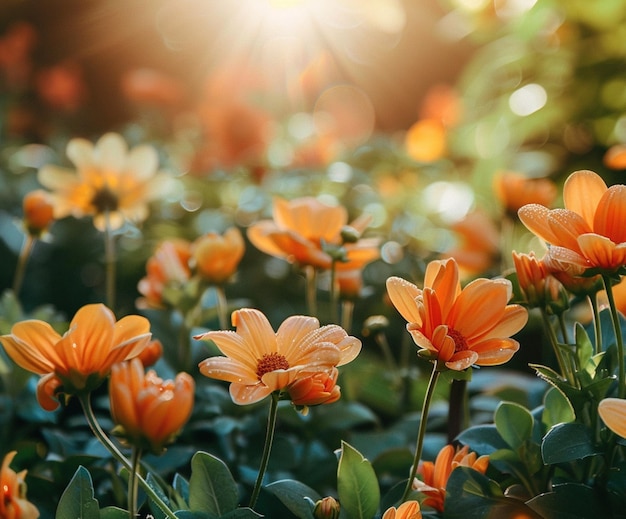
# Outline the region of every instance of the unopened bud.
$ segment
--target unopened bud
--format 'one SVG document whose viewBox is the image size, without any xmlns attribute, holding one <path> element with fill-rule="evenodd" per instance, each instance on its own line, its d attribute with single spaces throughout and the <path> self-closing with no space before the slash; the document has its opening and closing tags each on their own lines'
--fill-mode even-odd
<svg viewBox="0 0 626 519">
<path fill-rule="evenodd" d="M 327 496 L 322 499 L 317 501 L 314 508 L 313 512 L 313 516 L 317 519 L 338 519 L 340 514 L 340 505 L 338 501 L 333 497 Z"/>
</svg>

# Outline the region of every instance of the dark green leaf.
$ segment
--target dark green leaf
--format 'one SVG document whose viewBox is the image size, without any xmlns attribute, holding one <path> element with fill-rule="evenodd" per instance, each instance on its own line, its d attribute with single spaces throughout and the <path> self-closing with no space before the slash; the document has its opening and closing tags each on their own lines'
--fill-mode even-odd
<svg viewBox="0 0 626 519">
<path fill-rule="evenodd" d="M 341 455 L 339 460 L 337 489 L 342 508 L 350 519 L 371 519 L 376 514 L 380 500 L 380 491 L 376 475 L 370 463 L 356 450 L 347 443 L 342 441 Z"/>
<path fill-rule="evenodd" d="M 293 480 L 279 480 L 263 488 L 277 497 L 288 510 L 300 519 L 312 519 L 313 517 L 310 503 L 304 498 L 309 497 L 314 503 L 321 498 L 317 492 L 301 482 Z"/>
<path fill-rule="evenodd" d="M 600 495 L 587 486 L 581 484 L 567 483 L 569 484 L 559 485 L 554 487 L 554 491 L 539 495 L 527 502 L 529 507 L 539 513 L 542 517 L 558 519 L 582 519 L 611 517 L 611 512 L 607 508 L 605 497 Z"/>
<path fill-rule="evenodd" d="M 544 438 L 541 446 L 543 459 L 546 464 L 552 464 L 573 461 L 597 454 L 601 452 L 594 446 L 591 434 L 589 430 L 584 424 L 576 423 L 559 424 L 550 429 Z"/>
<path fill-rule="evenodd" d="M 56 513 L 56 519 L 99 519 L 100 515 L 98 502 L 94 497 L 94 491 L 91 476 L 88 470 L 82 466 L 80 466 L 62 495 L 59 502 Z"/>
<path fill-rule="evenodd" d="M 205 452 L 197 452 L 193 457 L 191 463 L 191 477 L 189 483 L 189 506 L 192 511 L 203 511 L 220 516 L 235 509 L 238 504 L 238 493 L 236 484 L 227 466 L 219 459 Z"/>
<path fill-rule="evenodd" d="M 534 420 L 531 414 L 527 409 L 520 405 L 509 402 L 502 402 L 495 411 L 495 424 L 499 434 L 513 450 L 517 450 L 523 443 L 531 438 Z"/>
<path fill-rule="evenodd" d="M 465 445 L 469 445 L 470 449 L 474 451 L 479 455 L 488 455 L 500 449 L 507 449 L 508 445 L 503 439 L 499 433 L 495 425 L 481 425 L 471 427 L 461 432 L 457 438 L 459 442 Z"/>
<path fill-rule="evenodd" d="M 239 508 L 229 512 L 221 517 L 220 519 L 254 519 L 258 518 L 263 517 L 262 515 L 249 508 Z"/>
<path fill-rule="evenodd" d="M 128 511 L 117 507 L 104 507 L 100 512 L 100 519 L 128 519 L 129 513 Z"/>
<path fill-rule="evenodd" d="M 542 416 L 542 422 L 548 429 L 553 426 L 560 423 L 567 423 L 575 420 L 575 412 L 570 402 L 560 389 L 556 387 L 552 387 L 547 392 L 545 396 L 544 408 Z"/>
</svg>

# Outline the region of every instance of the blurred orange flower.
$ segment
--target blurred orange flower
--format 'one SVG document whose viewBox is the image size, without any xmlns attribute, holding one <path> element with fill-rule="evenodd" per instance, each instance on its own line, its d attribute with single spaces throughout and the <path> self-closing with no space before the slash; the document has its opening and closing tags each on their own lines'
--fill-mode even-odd
<svg viewBox="0 0 626 519">
<path fill-rule="evenodd" d="M 29 233 L 33 236 L 40 236 L 54 220 L 54 211 L 51 199 L 49 193 L 43 190 L 39 189 L 30 192 L 25 195 L 23 202 L 24 224 Z"/>
<path fill-rule="evenodd" d="M 420 505 L 418 501 L 410 500 L 412 501 L 407 501 L 402 504 L 396 509 L 396 507 L 391 507 L 384 512 L 382 519 L 422 519 L 422 515 Z"/>
<path fill-rule="evenodd" d="M 121 77 L 121 88 L 124 95 L 129 101 L 165 107 L 177 106 L 184 97 L 184 89 L 181 83 L 177 80 L 158 70 L 147 68 L 139 68 L 128 71 Z"/>
<path fill-rule="evenodd" d="M 112 311 L 102 304 L 90 304 L 79 309 L 70 323 L 68 331 L 62 336 L 47 323 L 39 320 L 28 320 L 17 323 L 12 327 L 11 334 L 0 336 L 0 341 L 8 355 L 21 367 L 41 376 L 37 388 L 37 398 L 43 409 L 50 411 L 56 409 L 59 405 L 57 394 L 64 393 L 68 396 L 87 393 L 99 386 L 108 375 L 114 364 L 138 356 L 147 345 L 151 338 L 149 321 L 144 317 L 135 315 L 127 316 L 117 321 Z"/>
<path fill-rule="evenodd" d="M 329 372 L 319 372 L 309 376 L 298 379 L 287 388 L 291 401 L 298 406 L 311 406 L 323 404 L 328 404 L 337 401 L 340 397 L 340 387 L 336 385 L 338 375 L 338 371 L 335 367 Z"/>
<path fill-rule="evenodd" d="M 581 170 L 570 175 L 564 185 L 563 193 L 565 209 L 557 209 L 551 210 L 539 204 L 526 205 L 519 210 L 519 218 L 530 231 L 551 245 L 548 254 L 553 260 L 570 266 L 573 274 L 581 274 L 589 269 L 596 269 L 605 273 L 614 273 L 626 264 L 626 226 L 622 225 L 626 218 L 626 185 L 615 185 L 608 188 L 600 176 L 590 170 Z"/>
<path fill-rule="evenodd" d="M 433 119 L 420 119 L 411 126 L 407 132 L 405 138 L 405 148 L 408 155 L 413 159 L 420 162 L 433 162 L 443 157 L 445 153 L 447 136 L 445 127 L 439 120 Z"/>
<path fill-rule="evenodd" d="M 511 214 L 516 214 L 519 209 L 525 205 L 530 204 L 538 204 L 546 206 L 551 206 L 555 201 L 557 194 L 557 189 L 555 183 L 546 178 L 530 178 L 523 174 L 517 172 L 507 171 L 498 173 L 494 176 L 493 187 L 496 196 L 507 212 Z"/>
<path fill-rule="evenodd" d="M 610 147 L 606 152 L 603 158 L 603 162 L 605 166 L 611 169 L 618 170 L 622 170 L 626 169 L 626 144 L 617 144 Z"/>
<path fill-rule="evenodd" d="M 16 451 L 10 451 L 4 458 L 0 470 L 0 518 L 5 519 L 36 519 L 40 514 L 36 507 L 26 499 L 26 486 L 24 481 L 27 471 L 23 470 L 18 473 L 11 469 L 10 465 L 17 453 Z"/>
<path fill-rule="evenodd" d="M 434 463 L 429 461 L 421 462 L 418 471 L 421 479 L 415 478 L 412 488 L 428 496 L 421 503 L 443 513 L 447 482 L 453 470 L 460 466 L 471 468 L 483 474 L 486 472 L 490 458 L 486 455 L 478 457 L 475 452 L 469 452 L 469 447 L 456 448 L 451 445 L 446 445 L 439 453 Z"/>
<path fill-rule="evenodd" d="M 348 217 L 347 210 L 341 206 L 330 206 L 313 197 L 303 197 L 289 201 L 279 198 L 274 199 L 273 212 L 273 220 L 261 220 L 248 228 L 248 237 L 253 244 L 263 252 L 301 266 L 309 265 L 328 270 L 331 266 L 334 258 L 323 248 L 328 245 L 335 246 L 343 245 L 342 232 L 346 226 Z M 339 268 L 346 270 L 357 268 L 378 257 L 378 240 L 358 240 L 345 244 L 345 261 Z M 361 217 L 349 224 L 354 234 L 359 235 L 363 232 L 369 223 L 369 218 Z"/>
<path fill-rule="evenodd" d="M 615 398 L 606 398 L 601 400 L 598 406 L 598 412 L 601 418 L 610 430 L 622 438 L 626 438 L 626 400 Z"/>
<path fill-rule="evenodd" d="M 36 80 L 38 94 L 47 105 L 54 109 L 67 112 L 72 112 L 79 108 L 85 98 L 86 93 L 82 71 L 77 63 L 67 61 L 47 68 L 39 70 Z"/>
<path fill-rule="evenodd" d="M 138 290 L 144 297 L 137 301 L 138 308 L 162 308 L 165 304 L 163 297 L 164 290 L 171 285 L 180 286 L 189 281 L 191 274 L 189 263 L 191 256 L 191 245 L 188 241 L 180 239 L 171 239 L 163 242 L 158 246 L 153 255 L 148 260 L 146 265 L 147 275 L 138 282 Z"/>
<path fill-rule="evenodd" d="M 453 257 L 458 264 L 462 277 L 473 278 L 490 270 L 498 262 L 500 255 L 500 235 L 492 218 L 482 210 L 474 210 L 460 220 L 453 223 L 450 228 L 458 238 L 458 245 L 444 252 L 445 257 Z"/>
<path fill-rule="evenodd" d="M 111 415 L 116 426 L 113 432 L 136 447 L 149 449 L 153 453 L 161 453 L 166 445 L 172 442 L 189 418 L 193 409 L 195 382 L 189 374 L 182 372 L 177 374 L 174 380 L 161 380 L 152 369 L 145 373 L 143 364 L 136 358 L 128 362 L 123 362 L 112 366 L 109 387 Z"/>
<path fill-rule="evenodd" d="M 221 284 L 228 280 L 235 272 L 244 254 L 245 246 L 243 238 L 238 228 L 232 226 L 222 235 L 212 232 L 206 234 L 196 239 L 191 246 L 191 251 L 194 269 L 200 277 L 213 284 Z"/>
<path fill-rule="evenodd" d="M 333 367 L 345 364 L 353 360 L 360 353 L 361 343 L 357 338 L 350 336 L 338 325 L 321 326 L 316 318 L 304 316 L 292 316 L 286 319 L 275 333 L 264 313 L 254 309 L 240 309 L 232 313 L 232 322 L 238 331 L 211 331 L 195 338 L 212 340 L 224 355 L 206 359 L 199 364 L 200 372 L 208 377 L 230 382 L 230 393 L 234 402 L 241 405 L 258 402 L 273 392 L 285 390 L 298 380 L 322 372 L 331 372 Z"/>
<path fill-rule="evenodd" d="M 426 268 L 423 291 L 408 281 L 398 277 L 390 277 L 387 281 L 387 290 L 392 303 L 403 317 L 408 321 L 407 329 L 420 349 L 421 354 L 438 362 L 453 370 L 463 370 L 475 364 L 479 366 L 497 365 L 507 362 L 519 348 L 519 342 L 509 337 L 522 329 L 528 318 L 527 310 L 519 305 L 507 304 L 512 295 L 512 285 L 507 279 L 475 279 L 461 290 L 458 267 L 453 259 L 431 261 Z"/>
<path fill-rule="evenodd" d="M 95 226 L 100 230 L 107 228 L 107 217 L 109 228 L 114 229 L 121 227 L 125 220 L 141 223 L 148 215 L 148 203 L 164 194 L 169 177 L 163 173 L 157 173 L 158 159 L 157 151 L 149 145 L 141 145 L 129 150 L 122 136 L 116 133 L 107 133 L 100 138 L 95 145 L 85 139 L 77 138 L 69 141 L 66 152 L 69 158 L 76 167 L 76 171 L 51 165 L 44 166 L 39 172 L 38 178 L 42 185 L 52 191 L 55 208 L 55 217 L 60 218 L 71 215 L 76 217 L 93 216 Z"/>
</svg>

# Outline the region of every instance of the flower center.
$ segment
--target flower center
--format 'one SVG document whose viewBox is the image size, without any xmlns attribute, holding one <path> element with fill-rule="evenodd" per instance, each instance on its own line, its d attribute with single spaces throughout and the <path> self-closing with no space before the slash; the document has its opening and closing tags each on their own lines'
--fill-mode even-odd
<svg viewBox="0 0 626 519">
<path fill-rule="evenodd" d="M 461 351 L 468 350 L 468 345 L 466 340 L 462 334 L 453 328 L 449 328 L 447 334 L 448 336 L 452 338 L 455 344 L 455 353 Z"/>
<path fill-rule="evenodd" d="M 258 360 L 256 373 L 260 380 L 263 375 L 269 372 L 281 369 L 287 369 L 290 367 L 288 362 L 286 358 L 281 354 L 277 353 L 272 353 L 268 354 L 266 353 Z"/>
<path fill-rule="evenodd" d="M 98 190 L 92 198 L 91 203 L 96 209 L 97 213 L 101 214 L 107 211 L 116 211 L 118 207 L 118 197 L 107 187 Z"/>
</svg>

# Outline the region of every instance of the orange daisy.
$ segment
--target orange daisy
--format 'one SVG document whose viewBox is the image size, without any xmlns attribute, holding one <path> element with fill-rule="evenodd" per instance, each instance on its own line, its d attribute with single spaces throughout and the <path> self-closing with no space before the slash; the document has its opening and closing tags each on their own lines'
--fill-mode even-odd
<svg viewBox="0 0 626 519">
<path fill-rule="evenodd" d="M 507 279 L 476 279 L 462 289 L 459 280 L 459 271 L 456 261 L 452 258 L 445 260 L 436 260 L 429 263 L 426 270 L 423 290 L 408 281 L 398 277 L 392 277 L 387 280 L 387 290 L 393 305 L 408 322 L 407 329 L 420 349 L 420 354 L 438 362 L 453 370 L 463 370 L 475 364 L 480 366 L 497 365 L 507 362 L 519 348 L 519 342 L 509 337 L 522 329 L 528 318 L 527 310 L 519 305 L 507 304 L 512 295 L 512 285 Z"/>
<path fill-rule="evenodd" d="M 571 266 L 573 272 L 580 274 L 591 268 L 606 273 L 613 273 L 626 264 L 626 228 L 623 224 L 626 218 L 626 185 L 616 185 L 608 187 L 600 176 L 590 170 L 581 170 L 570 175 L 564 185 L 563 194 L 565 208 L 551 210 L 541 205 L 535 204 L 526 205 L 519 210 L 519 218 L 530 231 L 551 245 L 548 253 L 552 259 Z"/>
<path fill-rule="evenodd" d="M 52 411 L 58 407 L 57 394 L 62 393 L 69 395 L 84 394 L 98 387 L 109 374 L 112 365 L 139 355 L 151 340 L 149 321 L 145 317 L 134 315 L 128 316 L 116 321 L 112 311 L 102 304 L 90 304 L 79 309 L 70 323 L 69 330 L 62 336 L 47 323 L 39 320 L 28 320 L 17 323 L 12 327 L 11 334 L 0 336 L 0 341 L 8 355 L 21 367 L 41 376 L 37 388 L 37 399 L 44 410 Z"/>
<path fill-rule="evenodd" d="M 238 228 L 232 226 L 222 235 L 213 232 L 205 234 L 194 241 L 191 247 L 191 252 L 195 270 L 200 277 L 213 284 L 221 284 L 228 280 L 235 272 L 244 254 L 245 246 L 243 238 Z"/>
<path fill-rule="evenodd" d="M 66 151 L 68 157 L 75 166 L 76 171 L 51 165 L 44 166 L 39 172 L 38 177 L 41 184 L 52 191 L 56 218 L 60 218 L 71 215 L 76 217 L 93 216 L 95 226 L 100 230 L 106 229 L 107 225 L 112 229 L 120 228 L 125 221 L 142 222 L 148 215 L 148 203 L 165 193 L 169 177 L 163 173 L 157 173 L 158 165 L 158 155 L 156 149 L 147 145 L 137 146 L 129 151 L 127 145 L 122 136 L 116 133 L 107 133 L 99 139 L 95 145 L 83 138 L 76 138 L 69 141 Z"/>
<path fill-rule="evenodd" d="M 189 374 L 182 372 L 177 374 L 174 380 L 163 380 L 157 376 L 154 370 L 145 371 L 140 359 L 136 358 L 128 362 L 118 363 L 112 367 L 109 387 L 111 415 L 116 425 L 114 432 L 133 445 L 150 449 L 153 453 L 160 453 L 167 444 L 172 442 L 189 418 L 193 408 L 195 382 Z"/>
<path fill-rule="evenodd" d="M 8 519 L 35 519 L 39 517 L 39 512 L 35 506 L 26 499 L 26 488 L 24 480 L 27 472 L 24 470 L 17 473 L 9 467 L 17 453 L 16 451 L 10 451 L 4 458 L 0 470 L 0 517 Z"/>
<path fill-rule="evenodd" d="M 298 380 L 323 372 L 331 373 L 333 368 L 351 361 L 360 353 L 361 343 L 357 338 L 350 336 L 338 325 L 321 326 L 316 318 L 304 316 L 292 316 L 285 320 L 275 333 L 264 313 L 254 309 L 240 309 L 232 313 L 232 322 L 237 331 L 211 331 L 195 338 L 212 340 L 225 356 L 217 356 L 206 359 L 199 364 L 200 372 L 207 377 L 230 382 L 230 393 L 234 402 L 241 405 L 258 402 L 273 392 L 285 390 Z"/>
<path fill-rule="evenodd" d="M 289 201 L 276 197 L 273 206 L 273 220 L 261 220 L 248 228 L 248 238 L 258 249 L 268 254 L 302 266 L 308 265 L 323 269 L 330 269 L 334 258 L 324 249 L 329 245 L 341 246 L 343 244 L 342 231 L 346 229 L 348 218 L 347 210 L 341 206 L 330 206 L 313 197 L 303 197 Z M 357 264 L 361 265 L 364 257 L 371 261 L 377 257 L 378 241 L 373 239 L 362 240 L 358 239 L 345 245 L 346 264 L 340 268 L 348 269 Z M 369 223 L 370 218 L 363 215 L 348 226 L 354 234 L 361 235 Z"/>
<path fill-rule="evenodd" d="M 478 457 L 476 453 L 469 451 L 469 445 L 462 448 L 456 448 L 451 445 L 446 445 L 439 453 L 434 463 L 429 461 L 421 462 L 418 471 L 422 479 L 415 478 L 412 488 L 428 496 L 424 500 L 422 504 L 429 506 L 443 513 L 446 493 L 446 488 L 448 480 L 453 470 L 460 466 L 469 467 L 483 474 L 485 473 L 489 462 L 489 457 L 485 455 Z"/>
</svg>

